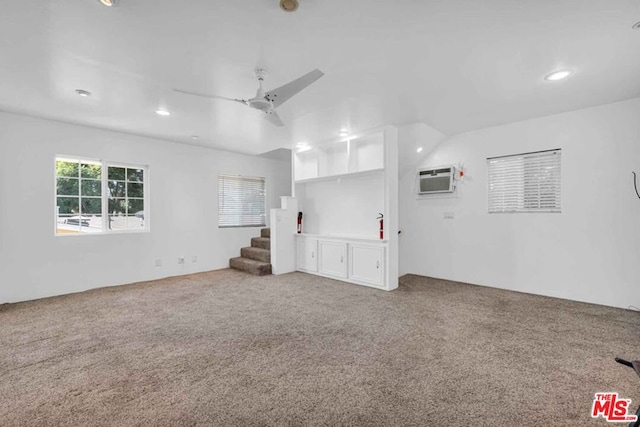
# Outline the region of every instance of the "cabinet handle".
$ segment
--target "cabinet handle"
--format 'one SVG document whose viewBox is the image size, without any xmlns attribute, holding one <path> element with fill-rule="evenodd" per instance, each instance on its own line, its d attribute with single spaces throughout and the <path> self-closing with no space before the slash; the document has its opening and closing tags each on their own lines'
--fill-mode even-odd
<svg viewBox="0 0 640 427">
<path fill-rule="evenodd" d="M 343 256 L 341 256 L 341 263 L 343 263 Z"/>
<path fill-rule="evenodd" d="M 314 258 L 314 252 L 312 252 L 312 258 Z"/>
<path fill-rule="evenodd" d="M 376 264 L 376 268 L 379 269 L 380 265 L 379 261 L 377 261 Z"/>
</svg>

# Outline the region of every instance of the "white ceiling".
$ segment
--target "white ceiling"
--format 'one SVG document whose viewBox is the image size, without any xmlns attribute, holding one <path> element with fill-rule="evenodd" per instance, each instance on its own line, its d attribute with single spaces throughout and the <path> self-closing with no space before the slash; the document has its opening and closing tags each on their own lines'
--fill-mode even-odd
<svg viewBox="0 0 640 427">
<path fill-rule="evenodd" d="M 0 11 L 0 109 L 186 143 L 257 154 L 305 141 L 312 142 L 335 138 L 340 127 L 358 132 L 385 124 L 402 124 L 420 121 L 449 134 L 640 96 L 640 30 L 630 29 L 640 18 L 639 0 L 347 0 L 301 0 L 297 13 L 281 12 L 277 0 L 121 0 L 118 7 L 106 8 L 96 0 L 3 0 Z M 258 65 L 268 67 L 270 74 L 265 86 L 272 89 L 318 67 L 326 75 L 278 109 L 286 127 L 278 129 L 260 117 L 260 113 L 237 103 L 190 97 L 171 91 L 175 88 L 241 98 L 254 96 L 257 84 L 252 70 Z M 562 67 L 575 69 L 574 75 L 562 82 L 544 82 L 543 76 Z M 78 87 L 93 92 L 91 98 L 82 98 L 73 93 Z M 173 113 L 166 119 L 153 113 L 160 106 Z"/>
</svg>

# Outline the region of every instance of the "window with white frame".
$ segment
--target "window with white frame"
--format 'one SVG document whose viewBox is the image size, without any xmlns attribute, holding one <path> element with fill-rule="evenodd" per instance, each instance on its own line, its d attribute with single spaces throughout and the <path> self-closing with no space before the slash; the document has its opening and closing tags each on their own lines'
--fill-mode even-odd
<svg viewBox="0 0 640 427">
<path fill-rule="evenodd" d="M 95 160 L 61 157 L 56 157 L 55 173 L 56 185 L 56 235 L 99 233 L 118 231 L 148 231 L 148 221 L 145 216 L 147 204 L 146 167 L 142 166 L 124 165 Z"/>
<path fill-rule="evenodd" d="M 531 212 L 561 212 L 561 149 L 550 150 L 497 157 L 487 158 L 488 178 L 488 205 L 489 213 Z"/>
<path fill-rule="evenodd" d="M 265 187 L 266 181 L 264 177 L 247 177 L 234 175 L 220 174 L 218 177 L 218 224 L 220 228 L 237 227 L 257 227 L 266 225 L 266 191 Z"/>
</svg>

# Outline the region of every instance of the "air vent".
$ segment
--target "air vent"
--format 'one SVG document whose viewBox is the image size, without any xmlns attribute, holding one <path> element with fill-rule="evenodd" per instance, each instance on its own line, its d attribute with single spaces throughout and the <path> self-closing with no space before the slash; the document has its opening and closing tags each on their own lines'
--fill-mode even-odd
<svg viewBox="0 0 640 427">
<path fill-rule="evenodd" d="M 455 191 L 455 182 L 454 177 L 455 171 L 455 167 L 451 166 L 452 167 L 444 167 L 429 169 L 420 169 L 418 175 L 419 189 L 418 194 L 449 193 Z"/>
</svg>

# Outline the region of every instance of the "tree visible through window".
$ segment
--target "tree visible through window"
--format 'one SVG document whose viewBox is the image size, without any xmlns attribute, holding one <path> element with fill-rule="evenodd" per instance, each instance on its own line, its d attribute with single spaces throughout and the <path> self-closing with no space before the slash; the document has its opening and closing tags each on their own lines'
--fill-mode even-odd
<svg viewBox="0 0 640 427">
<path fill-rule="evenodd" d="M 122 230 L 139 229 L 144 226 L 144 169 L 139 168 L 108 166 L 108 198 L 109 229 L 114 230 Z"/>
<path fill-rule="evenodd" d="M 254 227 L 266 225 L 266 201 L 265 178 L 261 177 L 246 177 L 220 174 L 218 178 L 218 223 L 220 228 L 229 227 Z"/>
<path fill-rule="evenodd" d="M 561 149 L 490 158 L 487 159 L 488 175 L 488 204 L 490 213 L 517 212 L 561 212 Z"/>
<path fill-rule="evenodd" d="M 57 157 L 56 162 L 56 234 L 67 234 L 96 233 L 121 230 L 146 230 L 145 217 L 145 168 L 113 165 L 98 161 Z"/>
</svg>

